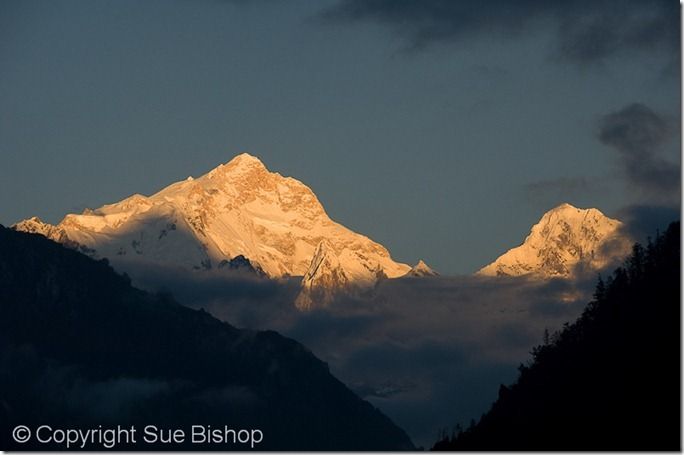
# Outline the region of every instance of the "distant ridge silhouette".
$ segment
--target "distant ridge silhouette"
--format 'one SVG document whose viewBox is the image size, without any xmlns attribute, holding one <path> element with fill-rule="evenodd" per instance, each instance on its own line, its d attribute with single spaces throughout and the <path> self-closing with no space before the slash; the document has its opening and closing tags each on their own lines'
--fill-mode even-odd
<svg viewBox="0 0 684 455">
<path fill-rule="evenodd" d="M 328 367 L 303 346 L 272 331 L 242 331 L 203 312 L 181 306 L 168 297 L 150 294 L 131 287 L 127 277 L 115 273 L 105 260 L 97 261 L 39 235 L 12 231 L 0 226 L 0 449 L 9 450 L 56 450 L 64 446 L 13 442 L 11 432 L 15 425 L 92 428 L 101 425 L 155 425 L 168 428 L 188 427 L 195 424 L 260 429 L 265 434 L 258 450 L 398 450 L 414 448 L 407 435 L 378 410 L 358 397 L 329 373 Z M 249 450 L 245 446 L 141 445 L 116 449 L 212 450 Z M 85 449 L 103 449 L 96 445 Z"/>
</svg>

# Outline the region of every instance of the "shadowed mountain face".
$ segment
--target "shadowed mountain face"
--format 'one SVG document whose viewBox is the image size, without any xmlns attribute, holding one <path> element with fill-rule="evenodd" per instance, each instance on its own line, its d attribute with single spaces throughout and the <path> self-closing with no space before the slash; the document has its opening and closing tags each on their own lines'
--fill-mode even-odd
<svg viewBox="0 0 684 455">
<path fill-rule="evenodd" d="M 544 345 L 534 348 L 532 365 L 521 366 L 519 380 L 510 387 L 501 386 L 498 398 L 489 412 L 467 430 L 437 443 L 434 448 L 442 450 L 681 450 L 680 382 L 681 378 L 680 325 L 680 223 L 674 223 L 646 248 L 636 245 L 623 267 L 617 269 L 606 282 L 598 281 L 594 299 L 575 323 L 546 339 Z"/>
<path fill-rule="evenodd" d="M 329 373 L 328 368 L 301 345 L 274 332 L 242 331 L 203 312 L 186 308 L 165 297 L 148 294 L 130 286 L 127 277 L 116 274 L 105 261 L 96 261 L 38 235 L 16 232 L 0 227 L 0 412 L 2 449 L 54 449 L 60 447 L 13 443 L 10 433 L 14 425 L 51 425 L 58 428 L 105 425 L 155 425 L 168 428 L 205 425 L 260 429 L 264 435 L 258 449 L 299 450 L 397 450 L 413 448 L 406 434 L 372 406 L 355 395 Z M 165 450 L 203 448 L 196 445 L 174 446 L 156 446 Z M 221 450 L 246 449 L 238 444 L 207 447 Z M 138 449 L 156 447 L 142 444 Z"/>
</svg>

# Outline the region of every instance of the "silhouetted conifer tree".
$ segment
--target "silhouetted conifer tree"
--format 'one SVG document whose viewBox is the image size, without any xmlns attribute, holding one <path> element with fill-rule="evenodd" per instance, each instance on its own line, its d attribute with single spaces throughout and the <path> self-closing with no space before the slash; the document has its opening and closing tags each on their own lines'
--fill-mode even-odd
<svg viewBox="0 0 684 455">
<path fill-rule="evenodd" d="M 680 224 L 672 224 L 645 247 L 635 245 L 629 258 L 605 281 L 599 277 L 593 299 L 575 323 L 565 325 L 561 331 L 550 336 L 545 331 L 544 344 L 533 349 L 531 364 L 521 366 L 517 382 L 509 387 L 501 386 L 498 399 L 478 423 L 452 438 L 445 438 L 434 445 L 433 450 L 680 450 Z"/>
</svg>

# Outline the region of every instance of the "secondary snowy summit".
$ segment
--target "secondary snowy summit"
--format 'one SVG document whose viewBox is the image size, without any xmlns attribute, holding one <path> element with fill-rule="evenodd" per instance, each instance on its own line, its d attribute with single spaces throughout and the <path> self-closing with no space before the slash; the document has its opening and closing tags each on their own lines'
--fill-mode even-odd
<svg viewBox="0 0 684 455">
<path fill-rule="evenodd" d="M 571 277 L 580 266 L 594 270 L 602 268 L 624 257 L 629 253 L 632 242 L 623 232 L 621 222 L 606 216 L 596 208 L 582 209 L 564 203 L 544 214 L 538 223 L 534 225 L 523 244 L 506 252 L 493 262 L 476 273 L 485 276 L 514 276 L 531 275 L 544 278 L 559 277 Z"/>
</svg>

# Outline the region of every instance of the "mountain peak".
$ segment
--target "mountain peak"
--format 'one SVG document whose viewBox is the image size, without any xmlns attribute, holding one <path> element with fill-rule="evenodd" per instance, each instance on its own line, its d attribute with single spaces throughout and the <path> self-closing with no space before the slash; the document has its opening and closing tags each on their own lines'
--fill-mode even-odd
<svg viewBox="0 0 684 455">
<path fill-rule="evenodd" d="M 255 268 L 260 268 L 268 277 L 303 276 L 311 269 L 314 284 L 320 282 L 321 273 L 330 269 L 335 282 L 374 283 L 379 269 L 390 278 L 402 276 L 410 269 L 407 265 L 395 262 L 383 246 L 331 220 L 313 191 L 302 182 L 268 170 L 258 158 L 247 153 L 243 153 L 197 178 L 173 183 L 151 196 L 134 195 L 122 201 L 107 205 L 80 215 L 68 214 L 58 226 L 51 226 L 31 219 L 16 224 L 17 230 L 41 233 L 55 240 L 83 246 L 95 257 L 106 257 L 122 268 L 133 262 L 180 266 L 193 270 L 205 270 L 241 255 Z"/>
<path fill-rule="evenodd" d="M 418 277 L 438 276 L 439 274 L 429 266 L 421 259 L 405 276 Z"/>
<path fill-rule="evenodd" d="M 577 267 L 581 265 L 594 269 L 602 268 L 619 258 L 623 258 L 628 252 L 632 241 L 623 234 L 621 222 L 607 217 L 599 210 L 594 208 L 584 209 L 574 207 L 566 202 L 545 213 L 533 227 L 522 245 L 512 249 L 502 255 L 494 262 L 480 270 L 477 274 L 490 276 L 503 275 L 534 275 L 544 277 L 568 277 L 574 274 Z"/>
<path fill-rule="evenodd" d="M 550 210 L 550 212 L 560 211 L 571 210 L 579 210 L 578 208 L 569 203 L 565 202 L 563 203 L 562 203 L 556 207 Z"/>
<path fill-rule="evenodd" d="M 212 180 L 223 178 L 229 175 L 233 177 L 237 175 L 251 176 L 260 175 L 266 175 L 270 172 L 259 158 L 248 153 L 242 153 L 237 155 L 225 164 L 221 164 L 205 175 Z"/>
<path fill-rule="evenodd" d="M 245 152 L 237 155 L 232 159 L 224 166 L 229 167 L 241 167 L 245 166 L 248 167 L 252 167 L 257 166 L 265 168 L 265 166 L 261 160 L 257 157 Z"/>
<path fill-rule="evenodd" d="M 577 207 L 569 203 L 565 202 L 553 208 L 545 213 L 545 215 L 558 214 L 565 214 L 580 213 L 584 215 L 588 213 L 597 214 L 601 216 L 605 216 L 601 211 L 595 208 L 587 208 L 585 209 Z"/>
</svg>

